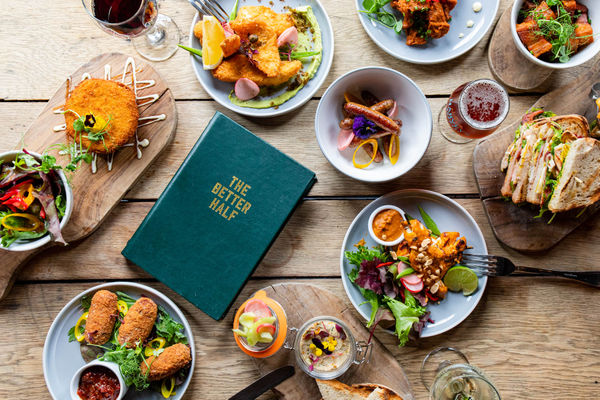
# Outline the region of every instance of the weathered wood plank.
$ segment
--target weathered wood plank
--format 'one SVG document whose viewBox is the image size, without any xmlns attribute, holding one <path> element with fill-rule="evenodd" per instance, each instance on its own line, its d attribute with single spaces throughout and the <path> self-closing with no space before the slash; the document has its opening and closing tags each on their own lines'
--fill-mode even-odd
<svg viewBox="0 0 600 400">
<path fill-rule="evenodd" d="M 555 279 L 530 285 L 528 278 L 496 278 L 490 280 L 485 296 L 471 316 L 458 327 L 445 334 L 399 349 L 393 336 L 380 331 L 375 334 L 394 355 L 407 374 L 417 398 L 425 400 L 427 396 L 419 378 L 420 362 L 429 351 L 440 346 L 454 346 L 464 351 L 472 363 L 482 368 L 496 384 L 503 398 L 540 400 L 561 398 L 590 399 L 597 397 L 600 362 L 600 327 L 593 316 L 600 314 L 600 303 L 597 290 L 573 284 L 559 284 Z M 7 299 L 0 306 L 0 346 L 4 349 L 0 358 L 0 374 L 11 377 L 2 382 L 2 396 L 7 398 L 46 399 L 50 397 L 45 386 L 41 365 L 42 350 L 46 334 L 55 316 L 72 297 L 97 283 L 58 283 L 54 284 L 17 284 Z M 252 360 L 237 348 L 231 335 L 233 311 L 221 322 L 215 322 L 179 296 L 158 283 L 149 283 L 174 299 L 190 322 L 196 341 L 197 362 L 193 380 L 185 399 L 225 399 L 259 377 Z M 341 283 L 338 279 L 297 280 L 319 286 L 333 292 L 347 303 Z M 250 281 L 236 301 L 234 310 L 255 290 L 282 281 L 278 280 Z M 274 399 L 273 395 L 265 395 L 260 399 Z"/>
<path fill-rule="evenodd" d="M 0 0 L 0 32 L 2 36 L 4 60 L 9 60 L 0 71 L 0 99 L 48 99 L 65 78 L 91 57 L 109 51 L 116 51 L 131 54 L 135 53 L 130 43 L 124 40 L 110 35 L 98 28 L 87 14 L 80 2 L 71 0 L 38 0 L 33 7 L 9 0 Z M 491 32 L 469 53 L 447 63 L 430 66 L 415 65 L 396 60 L 374 44 L 361 26 L 354 3 L 346 0 L 324 0 L 323 4 L 331 19 L 336 39 L 333 65 L 328 78 L 316 96 L 321 95 L 334 79 L 353 69 L 370 65 L 384 65 L 398 70 L 413 78 L 426 94 L 448 94 L 459 85 L 473 78 L 491 77 L 487 62 L 487 45 Z M 209 99 L 193 73 L 188 53 L 180 50 L 171 59 L 154 65 L 168 83 L 176 99 Z M 184 0 L 160 2 L 160 11 L 174 19 L 184 35 L 188 34 L 195 10 Z M 555 85 L 573 78 L 586 66 L 555 73 L 544 86 Z M 512 4 L 512 0 L 502 0 L 498 15 Z"/>
<path fill-rule="evenodd" d="M 339 277 L 339 256 L 341 243 L 347 229 L 354 217 L 369 202 L 362 200 L 316 200 L 303 202 L 253 275 L 261 277 L 298 277 L 318 276 Z M 145 272 L 125 259 L 120 253 L 151 207 L 151 202 L 121 204 L 98 230 L 91 236 L 66 248 L 54 248 L 36 256 L 24 266 L 17 280 L 49 280 L 94 279 L 105 277 L 112 279 L 133 279 L 150 277 Z M 516 264 L 572 270 L 590 270 L 599 269 L 595 261 L 600 254 L 598 248 L 589 243 L 589 237 L 600 237 L 600 220 L 594 217 L 554 248 L 542 254 L 526 255 L 502 247 L 494 237 L 479 199 L 458 199 L 460 203 L 471 213 L 484 233 L 490 254 L 509 256 Z M 532 278 L 534 282 L 545 278 Z M 199 243 L 198 252 L 203 247 Z"/>
<path fill-rule="evenodd" d="M 310 192 L 311 196 L 379 195 L 402 188 L 417 188 L 430 189 L 445 193 L 461 194 L 477 192 L 472 166 L 472 154 L 476 142 L 463 145 L 455 145 L 445 140 L 437 131 L 437 114 L 445 102 L 444 98 L 429 98 L 434 118 L 434 131 L 430 146 L 421 162 L 407 174 L 391 182 L 380 184 L 367 184 L 348 178 L 332 166 L 322 154 L 316 140 L 314 130 L 314 117 L 318 101 L 312 100 L 296 114 L 268 120 L 246 118 L 228 111 L 211 101 L 177 101 L 179 124 L 173 141 L 159 158 L 151 169 L 144 174 L 140 180 L 126 196 L 126 198 L 155 199 L 160 195 L 200 135 L 215 111 L 223 112 L 302 164 L 316 172 L 318 181 Z M 0 131 L 4 133 L 0 138 L 0 151 L 12 149 L 19 143 L 22 133 L 43 107 L 44 103 L 0 103 Z M 529 96 L 513 96 L 510 113 L 506 121 L 506 125 L 519 118 L 538 98 Z M 64 139 L 63 134 L 57 133 L 57 143 Z M 227 160 L 227 154 L 223 154 L 223 160 Z"/>
</svg>

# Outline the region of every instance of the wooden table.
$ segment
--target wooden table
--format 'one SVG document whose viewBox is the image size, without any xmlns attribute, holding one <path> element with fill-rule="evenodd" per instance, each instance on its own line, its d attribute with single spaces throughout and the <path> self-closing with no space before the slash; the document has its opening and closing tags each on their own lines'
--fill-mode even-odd
<svg viewBox="0 0 600 400">
<path fill-rule="evenodd" d="M 256 289 L 278 282 L 306 282 L 328 288 L 346 301 L 339 274 L 339 251 L 344 233 L 355 215 L 371 200 L 390 191 L 405 188 L 421 188 L 439 191 L 457 200 L 472 214 L 484 232 L 490 253 L 507 256 L 521 264 L 578 270 L 598 269 L 600 218 L 594 218 L 546 254 L 524 255 L 501 246 L 493 236 L 477 194 L 471 163 L 474 144 L 451 145 L 434 130 L 433 140 L 423 160 L 406 176 L 387 184 L 365 184 L 350 179 L 337 172 L 322 155 L 315 139 L 313 124 L 318 98 L 333 80 L 353 68 L 370 65 L 386 65 L 407 74 L 425 91 L 435 115 L 453 89 L 472 78 L 491 77 L 485 56 L 488 37 L 466 55 L 447 63 L 434 66 L 418 66 L 395 60 L 373 44 L 360 25 L 352 0 L 324 0 L 337 38 L 334 61 L 329 77 L 315 98 L 298 111 L 281 118 L 262 120 L 241 117 L 219 106 L 204 92 L 192 71 L 188 54 L 181 50 L 168 61 L 154 64 L 176 96 L 180 122 L 173 143 L 94 235 L 65 249 L 53 249 L 31 260 L 21 272 L 10 296 L 0 304 L 0 399 L 49 399 L 42 371 L 42 347 L 51 322 L 68 300 L 83 290 L 102 282 L 120 280 L 142 281 L 168 294 L 182 309 L 192 325 L 196 341 L 197 362 L 193 380 L 185 399 L 225 399 L 259 377 L 250 359 L 237 349 L 230 335 L 233 312 L 217 323 L 125 259 L 119 253 L 175 172 L 215 111 L 220 110 L 317 173 L 319 180 L 295 214 L 236 301 L 235 308 Z M 398 348 L 394 337 L 383 332 L 376 333 L 405 369 L 418 399 L 428 398 L 418 378 L 420 363 L 426 353 L 439 346 L 455 346 L 466 352 L 471 361 L 489 374 L 505 399 L 592 399 L 600 396 L 600 293 L 592 288 L 556 279 L 510 277 L 490 279 L 484 298 L 471 316 L 458 327 L 442 335 Z M 3 56 L 0 71 L 0 151 L 16 148 L 24 131 L 65 78 L 87 60 L 105 51 L 135 52 L 129 43 L 106 34 L 93 24 L 78 0 L 39 0 L 35 2 L 0 0 L 0 37 Z M 569 80 L 588 67 L 584 66 L 567 72 L 556 73 L 539 92 L 512 95 L 509 121 L 519 117 L 543 91 Z M 174 18 L 186 35 L 194 13 L 186 0 L 164 0 L 160 10 Z M 511 0 L 502 0 L 499 14 L 510 6 Z M 600 62 L 600 56 L 587 63 Z"/>
</svg>

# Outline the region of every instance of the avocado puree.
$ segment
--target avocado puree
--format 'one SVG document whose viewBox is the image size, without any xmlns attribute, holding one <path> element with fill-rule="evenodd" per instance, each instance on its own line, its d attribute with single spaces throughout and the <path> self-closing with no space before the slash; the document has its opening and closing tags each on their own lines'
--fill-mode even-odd
<svg viewBox="0 0 600 400">
<path fill-rule="evenodd" d="M 292 89 L 287 89 L 289 82 L 283 85 L 281 94 L 271 97 L 266 97 L 273 88 L 266 87 L 262 88 L 257 98 L 244 101 L 238 99 L 233 90 L 228 97 L 233 104 L 243 107 L 264 109 L 280 105 L 295 96 L 299 90 L 301 90 L 309 80 L 313 78 L 322 60 L 322 44 L 321 31 L 311 6 L 303 6 L 292 10 L 296 13 L 303 16 L 307 24 L 311 28 L 301 32 L 299 29 L 298 44 L 295 51 L 317 51 L 320 53 L 311 57 L 312 59 L 308 67 L 304 64 L 305 71 L 301 70 L 298 74 L 303 74 L 302 82 Z M 313 41 L 308 34 L 310 29 Z"/>
</svg>

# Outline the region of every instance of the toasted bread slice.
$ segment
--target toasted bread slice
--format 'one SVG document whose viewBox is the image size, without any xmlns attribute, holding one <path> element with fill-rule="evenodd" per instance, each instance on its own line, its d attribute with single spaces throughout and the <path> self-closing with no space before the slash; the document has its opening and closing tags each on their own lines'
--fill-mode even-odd
<svg viewBox="0 0 600 400">
<path fill-rule="evenodd" d="M 323 398 L 323 400 L 363 400 L 368 398 L 372 391 L 372 390 L 362 388 L 358 388 L 346 385 L 336 380 L 322 380 L 316 379 L 317 384 Z"/>
<path fill-rule="evenodd" d="M 565 115 L 552 117 L 551 120 L 556 123 L 562 128 L 563 132 L 571 133 L 578 138 L 588 137 L 590 132 L 589 124 L 586 118 L 580 115 L 573 114 L 569 115 Z"/>
<path fill-rule="evenodd" d="M 376 389 L 372 391 L 370 395 L 367 398 L 367 400 L 388 400 L 389 398 L 385 390 L 381 388 L 377 387 Z"/>
<path fill-rule="evenodd" d="M 588 206 L 594 203 L 600 199 L 600 141 L 591 138 L 578 139 L 571 143 L 570 148 L 565 160 L 561 174 L 556 187 L 548 205 L 549 210 L 553 212 L 561 212 L 570 210 L 576 208 Z"/>
<path fill-rule="evenodd" d="M 368 384 L 354 384 L 353 387 L 368 390 L 372 390 L 371 395 L 380 396 L 382 392 L 384 397 L 369 397 L 369 400 L 379 399 L 396 400 L 403 400 L 401 396 L 399 396 L 396 392 L 391 389 L 387 387 L 382 385 Z"/>
</svg>

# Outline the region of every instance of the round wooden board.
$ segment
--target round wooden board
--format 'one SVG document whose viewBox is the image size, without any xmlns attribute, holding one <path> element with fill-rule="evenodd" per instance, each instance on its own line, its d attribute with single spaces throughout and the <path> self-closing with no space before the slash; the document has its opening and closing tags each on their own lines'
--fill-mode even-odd
<svg viewBox="0 0 600 400">
<path fill-rule="evenodd" d="M 512 37 L 510 20 L 512 7 L 508 7 L 499 20 L 497 24 L 489 44 L 488 53 L 488 61 L 490 69 L 495 78 L 507 86 L 517 91 L 527 91 L 538 87 L 549 78 L 553 70 L 536 65 L 525 58 L 517 48 Z"/>
<path fill-rule="evenodd" d="M 166 119 L 138 128 L 139 140 L 148 139 L 150 143 L 147 147 L 142 149 L 142 158 L 138 160 L 136 150 L 133 146 L 120 149 L 115 153 L 112 171 L 108 171 L 104 158 L 98 157 L 97 172 L 92 174 L 90 166 L 84 164 L 70 177 L 74 200 L 73 213 L 63 232 L 63 236 L 68 243 L 89 236 L 97 228 L 151 164 L 172 140 L 177 124 L 177 113 L 173 95 L 159 74 L 146 62 L 135 59 L 138 80 L 154 80 L 156 85 L 137 91 L 141 95 L 158 94 L 158 100 L 150 105 L 139 107 L 140 117 L 166 114 Z M 67 84 L 65 80 L 48 102 L 45 108 L 24 134 L 22 143 L 15 144 L 15 148 L 23 147 L 29 150 L 42 153 L 50 146 L 57 143 L 66 143 L 66 136 L 64 132 L 55 132 L 53 128 L 64 123 L 64 116 L 53 112 L 64 104 Z M 72 87 L 81 82 L 83 73 L 88 73 L 94 78 L 104 78 L 105 65 L 110 65 L 113 77 L 122 74 L 124 67 L 129 56 L 118 53 L 106 53 L 92 59 L 72 74 Z M 0 263 L 3 267 L 0 271 L 0 300 L 4 298 L 9 291 L 19 267 L 29 258 L 43 249 L 38 249 L 26 252 L 11 252 L 0 248 Z M 66 156 L 56 155 L 59 164 L 64 165 L 68 163 Z"/>
<path fill-rule="evenodd" d="M 267 295 L 280 303 L 286 313 L 288 320 L 288 326 L 299 328 L 303 323 L 311 318 L 322 315 L 337 317 L 346 323 L 352 331 L 357 341 L 367 341 L 369 337 L 369 332 L 365 327 L 364 322 L 357 318 L 353 310 L 347 306 L 336 296 L 330 292 L 312 285 L 284 283 L 270 286 L 264 289 Z M 338 379 L 347 384 L 373 383 L 386 386 L 397 392 L 405 400 L 413 400 L 414 396 L 404 371 L 392 354 L 373 336 L 372 341 L 373 349 L 370 362 L 359 366 L 354 366 L 345 374 Z M 253 359 L 261 375 L 265 375 L 277 368 L 287 365 L 294 365 L 296 370 L 295 374 L 272 390 L 281 398 L 287 400 L 319 400 L 321 396 L 315 381 L 301 370 L 295 363 L 295 356 L 292 350 L 281 349 L 274 356 L 263 359 Z"/>
</svg>

